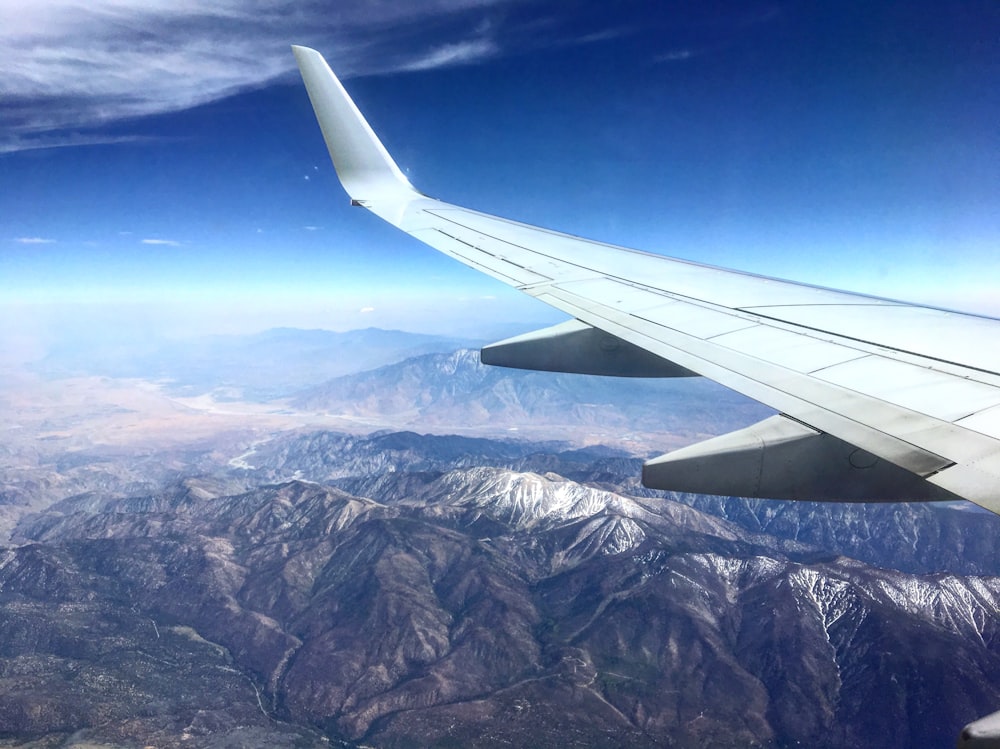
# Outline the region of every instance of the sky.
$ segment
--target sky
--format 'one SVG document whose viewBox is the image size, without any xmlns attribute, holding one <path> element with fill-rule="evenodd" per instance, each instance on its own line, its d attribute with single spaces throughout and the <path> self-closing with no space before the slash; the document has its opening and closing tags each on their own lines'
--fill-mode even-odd
<svg viewBox="0 0 1000 749">
<path fill-rule="evenodd" d="M 557 2 L 550 0 L 369 0 L 357 3 L 270 0 L 221 0 L 208 9 L 190 0 L 0 0 L 0 313 L 6 349 L 34 350 L 52 330 L 118 330 L 146 336 L 254 331 L 280 326 L 343 330 L 370 326 L 483 337 L 502 326 L 550 324 L 562 318 L 543 306 L 446 258 L 350 205 L 333 172 L 289 47 L 310 45 L 324 54 L 401 167 L 420 191 L 454 203 L 612 243 L 794 280 L 1000 316 L 1000 8 L 994 0 L 866 2 L 823 1 Z"/>
</svg>

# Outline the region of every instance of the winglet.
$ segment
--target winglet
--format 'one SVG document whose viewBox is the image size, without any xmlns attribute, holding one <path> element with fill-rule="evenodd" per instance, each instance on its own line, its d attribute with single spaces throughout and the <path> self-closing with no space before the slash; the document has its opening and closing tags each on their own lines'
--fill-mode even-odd
<svg viewBox="0 0 1000 749">
<path fill-rule="evenodd" d="M 292 45 L 293 51 L 330 155 L 341 183 L 353 201 L 410 200 L 421 196 L 410 184 L 378 138 L 319 52 L 310 48 Z"/>
</svg>

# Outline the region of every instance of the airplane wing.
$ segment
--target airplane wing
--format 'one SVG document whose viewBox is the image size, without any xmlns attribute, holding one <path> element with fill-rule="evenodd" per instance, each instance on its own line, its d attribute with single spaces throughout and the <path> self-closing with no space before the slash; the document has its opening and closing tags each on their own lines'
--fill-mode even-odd
<svg viewBox="0 0 1000 749">
<path fill-rule="evenodd" d="M 422 195 L 407 180 L 319 53 L 297 45 L 293 49 L 338 176 L 352 201 L 432 247 L 570 315 L 571 321 L 483 348 L 484 363 L 535 369 L 629 376 L 705 376 L 776 409 L 778 414 L 750 427 L 669 453 L 644 465 L 643 483 L 654 488 L 733 496 L 842 501 L 880 501 L 968 499 L 1000 515 L 1000 320 L 821 288 L 689 262 L 587 240 L 448 204 Z"/>
</svg>

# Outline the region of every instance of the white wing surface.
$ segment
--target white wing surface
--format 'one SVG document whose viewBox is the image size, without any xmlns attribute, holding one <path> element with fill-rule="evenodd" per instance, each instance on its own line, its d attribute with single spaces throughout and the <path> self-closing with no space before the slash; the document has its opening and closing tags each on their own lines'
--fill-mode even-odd
<svg viewBox="0 0 1000 749">
<path fill-rule="evenodd" d="M 318 52 L 302 47 L 292 47 L 339 178 L 356 206 L 362 206 L 428 245 L 572 316 L 572 321 L 484 348 L 483 362 L 524 368 L 634 376 L 706 376 L 775 409 L 779 414 L 756 425 L 667 454 L 646 464 L 643 482 L 657 488 L 739 496 L 856 501 L 967 499 L 1000 514 L 1000 320 L 798 284 L 694 263 L 595 242 L 474 211 L 426 197 L 411 186 Z"/>
</svg>

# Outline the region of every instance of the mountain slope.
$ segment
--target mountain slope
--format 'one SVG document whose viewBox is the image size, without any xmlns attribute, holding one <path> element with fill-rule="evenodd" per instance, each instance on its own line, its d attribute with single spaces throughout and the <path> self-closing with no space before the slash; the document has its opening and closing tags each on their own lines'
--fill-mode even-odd
<svg viewBox="0 0 1000 749">
<path fill-rule="evenodd" d="M 379 496 L 363 498 L 301 480 L 201 501 L 188 491 L 147 503 L 125 500 L 98 508 L 71 505 L 21 524 L 21 533 L 53 557 L 45 573 L 8 575 L 0 596 L 4 611 L 26 597 L 105 595 L 161 626 L 190 627 L 231 654 L 234 664 L 253 681 L 267 714 L 305 730 L 321 730 L 338 740 L 384 746 L 605 745 L 610 735 L 618 746 L 774 746 L 861 747 L 950 746 L 960 725 L 1000 703 L 1000 639 L 995 612 L 1000 604 L 1000 579 L 909 575 L 842 558 L 819 561 L 816 548 L 759 535 L 676 502 L 629 497 L 546 475 L 474 466 L 431 475 L 394 472 Z"/>
<path fill-rule="evenodd" d="M 674 440 L 714 434 L 761 419 L 771 411 L 702 378 L 651 380 L 580 376 L 489 367 L 480 364 L 478 351 L 461 350 L 450 353 L 427 354 L 363 373 L 341 377 L 297 394 L 291 404 L 306 411 L 322 411 L 366 419 L 380 418 L 398 427 L 412 425 L 435 432 L 446 426 L 457 429 L 488 425 L 492 428 L 526 429 L 532 425 L 543 426 L 552 434 L 560 427 L 579 433 L 620 436 L 641 432 L 668 434 Z"/>
<path fill-rule="evenodd" d="M 1000 517 L 951 503 L 812 503 L 670 494 L 646 489 L 638 484 L 641 460 L 624 451 L 598 446 L 572 450 L 563 444 L 390 432 L 361 436 L 322 431 L 283 435 L 258 446 L 246 459 L 252 467 L 239 480 L 256 483 L 279 482 L 297 478 L 336 485 L 355 495 L 400 497 L 455 467 L 492 466 L 539 473 L 552 473 L 623 494 L 646 497 L 655 502 L 668 497 L 734 523 L 750 534 L 761 534 L 865 561 L 870 564 L 918 574 L 946 572 L 967 575 L 1000 575 L 1000 558 L 995 551 L 1000 540 Z"/>
</svg>

